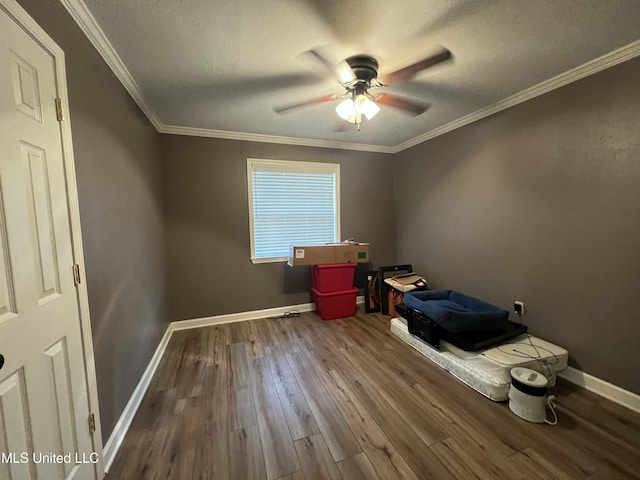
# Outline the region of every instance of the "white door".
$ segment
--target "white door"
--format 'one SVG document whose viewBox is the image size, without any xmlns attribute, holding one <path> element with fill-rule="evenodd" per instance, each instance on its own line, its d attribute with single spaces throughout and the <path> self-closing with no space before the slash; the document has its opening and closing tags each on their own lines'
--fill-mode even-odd
<svg viewBox="0 0 640 480">
<path fill-rule="evenodd" d="M 74 284 L 71 227 L 67 196 L 60 123 L 57 119 L 55 101 L 57 96 L 55 59 L 0 7 L 0 353 L 4 361 L 0 373 L 0 479 L 95 479 L 97 474 L 88 422 L 89 408 L 77 290 Z"/>
</svg>

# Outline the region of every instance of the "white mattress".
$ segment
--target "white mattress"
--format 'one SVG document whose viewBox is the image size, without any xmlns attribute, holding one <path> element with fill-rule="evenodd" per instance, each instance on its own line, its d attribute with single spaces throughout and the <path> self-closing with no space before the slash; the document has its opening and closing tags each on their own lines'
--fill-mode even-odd
<svg viewBox="0 0 640 480">
<path fill-rule="evenodd" d="M 477 352 L 467 352 L 444 341 L 440 341 L 440 352 L 434 348 L 408 332 L 406 320 L 402 318 L 395 318 L 390 321 L 392 333 L 463 382 L 488 398 L 495 401 L 507 401 L 511 381 L 510 370 L 517 366 L 531 368 L 546 376 L 550 386 L 555 385 L 556 372 L 563 370 L 567 367 L 568 354 L 567 350 L 535 337 L 525 334 L 510 340 L 501 345 Z"/>
</svg>

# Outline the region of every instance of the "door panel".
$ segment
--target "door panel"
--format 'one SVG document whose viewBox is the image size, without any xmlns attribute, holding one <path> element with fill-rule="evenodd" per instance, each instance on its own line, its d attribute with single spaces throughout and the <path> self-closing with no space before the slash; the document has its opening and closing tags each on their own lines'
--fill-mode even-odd
<svg viewBox="0 0 640 480">
<path fill-rule="evenodd" d="M 54 386 L 57 416 L 57 428 L 60 433 L 58 451 L 65 452 L 78 452 L 78 447 L 77 440 L 75 432 L 76 428 L 73 411 L 73 393 L 71 387 L 70 370 L 68 360 L 68 354 L 65 339 L 62 339 L 44 352 L 49 358 L 52 378 Z M 71 472 L 72 464 L 64 463 L 65 476 Z"/>
<path fill-rule="evenodd" d="M 5 218 L 3 194 L 1 186 L 2 182 L 0 177 L 0 324 L 7 318 L 16 314 L 16 308 L 14 290 L 14 281 L 10 266 L 10 261 L 8 247 L 8 240 L 6 228 L 6 222 Z"/>
<path fill-rule="evenodd" d="M 39 93 L 39 88 L 37 76 L 37 69 L 28 62 L 12 51 L 12 62 L 11 66 L 13 85 L 13 89 L 15 97 L 15 104 L 17 109 L 38 121 L 41 121 L 42 115 Z"/>
<path fill-rule="evenodd" d="M 27 420 L 29 416 L 29 409 L 27 403 L 24 384 L 24 373 L 22 368 L 0 382 L 0 421 L 0 428 L 5 434 L 0 436 L 0 453 L 17 455 L 10 459 L 4 458 L 0 463 L 0 470 L 3 474 L 0 478 L 7 478 L 29 479 L 34 478 L 35 468 L 34 463 L 22 463 L 23 453 L 31 451 L 32 437 Z"/>
<path fill-rule="evenodd" d="M 89 404 L 82 341 L 78 293 L 73 281 L 73 256 L 61 128 L 56 115 L 55 100 L 57 96 L 55 59 L 0 8 L 0 352 L 5 358 L 5 365 L 0 371 L 1 432 L 2 451 L 14 455 L 12 462 L 0 462 L 0 478 L 83 479 L 98 478 L 95 465 L 77 460 L 95 458 L 88 424 Z M 61 455 L 63 460 L 52 459 L 52 454 Z M 26 452 L 28 463 L 20 462 Z"/>
<path fill-rule="evenodd" d="M 44 149 L 21 142 L 21 156 L 24 163 L 23 168 L 28 171 L 29 183 L 28 187 L 30 200 L 29 207 L 33 224 L 32 231 L 34 235 L 32 245 L 37 246 L 37 260 L 39 276 L 40 290 L 39 303 L 60 294 L 58 265 L 56 251 L 56 245 L 53 227 L 53 219 L 52 202 L 49 185 L 46 155 Z"/>
</svg>

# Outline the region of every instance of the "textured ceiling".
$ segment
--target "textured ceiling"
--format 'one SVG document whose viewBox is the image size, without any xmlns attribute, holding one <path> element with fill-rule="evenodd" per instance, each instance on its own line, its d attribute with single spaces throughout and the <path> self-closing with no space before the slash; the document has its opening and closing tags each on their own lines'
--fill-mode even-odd
<svg viewBox="0 0 640 480">
<path fill-rule="evenodd" d="M 640 0 L 406 0 L 402 1 L 276 0 L 84 0 L 84 4 L 123 64 L 140 102 L 161 130 L 234 138 L 289 138 L 289 143 L 331 145 L 339 143 L 358 148 L 387 151 L 407 146 L 479 112 L 486 112 L 506 99 L 537 86 L 600 57 L 625 47 L 627 57 L 637 55 L 640 36 Z M 272 108 L 345 91 L 326 71 L 300 57 L 300 53 L 319 46 L 335 62 L 353 54 L 366 53 L 380 61 L 380 75 L 412 63 L 435 51 L 441 44 L 453 53 L 455 59 L 422 72 L 410 81 L 389 87 L 385 91 L 431 103 L 431 109 L 417 117 L 409 117 L 385 105 L 373 120 L 364 122 L 360 132 L 336 116 L 334 103 L 311 106 L 278 115 Z M 82 4 L 80 0 L 62 0 L 65 6 Z"/>
</svg>

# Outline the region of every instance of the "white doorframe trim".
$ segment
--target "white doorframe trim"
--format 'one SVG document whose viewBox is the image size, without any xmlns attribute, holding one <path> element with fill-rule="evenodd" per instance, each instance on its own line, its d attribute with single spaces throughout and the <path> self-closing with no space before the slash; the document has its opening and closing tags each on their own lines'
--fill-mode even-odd
<svg viewBox="0 0 640 480">
<path fill-rule="evenodd" d="M 62 101 L 64 120 L 60 122 L 67 195 L 71 232 L 73 261 L 80 266 L 81 281 L 77 288 L 78 306 L 80 317 L 86 381 L 88 391 L 89 409 L 95 416 L 95 432 L 92 436 L 93 449 L 99 456 L 99 460 L 96 466 L 99 478 L 103 478 L 105 473 L 104 469 L 102 436 L 99 411 L 98 396 L 91 326 L 82 241 L 79 207 L 69 109 L 64 51 L 54 41 L 29 15 L 15 0 L 0 0 L 0 6 L 54 58 L 57 93 Z M 71 269 L 67 273 L 73 275 Z"/>
</svg>

